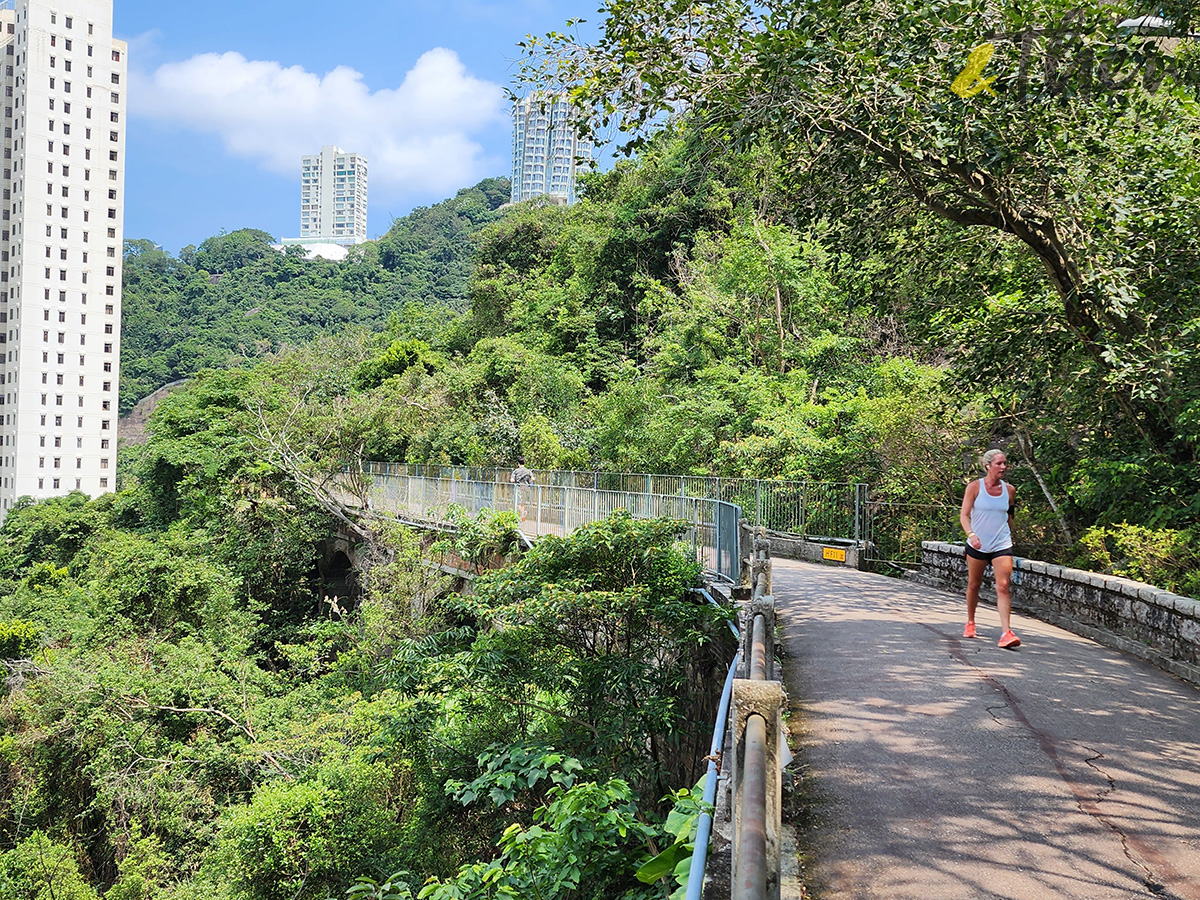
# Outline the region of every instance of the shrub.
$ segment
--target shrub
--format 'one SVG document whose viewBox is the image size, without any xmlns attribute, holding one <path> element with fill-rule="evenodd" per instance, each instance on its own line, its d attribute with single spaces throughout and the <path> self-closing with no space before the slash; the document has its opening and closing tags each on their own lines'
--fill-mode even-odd
<svg viewBox="0 0 1200 900">
<path fill-rule="evenodd" d="M 96 895 L 81 873 L 75 856 L 69 848 L 56 842 L 41 831 L 36 831 L 0 857 L 0 896 L 8 900 L 96 900 Z"/>
<path fill-rule="evenodd" d="M 0 621 L 0 659 L 21 659 L 28 658 L 38 648 L 42 631 L 41 627 L 35 623 L 22 620 L 12 620 L 8 621 Z"/>
<path fill-rule="evenodd" d="M 1091 527 L 1081 537 L 1079 543 L 1081 551 L 1078 563 L 1082 567 L 1133 579 L 1191 596 L 1200 596 L 1200 535 L 1193 530 L 1159 529 L 1122 523 L 1116 525 Z"/>
</svg>

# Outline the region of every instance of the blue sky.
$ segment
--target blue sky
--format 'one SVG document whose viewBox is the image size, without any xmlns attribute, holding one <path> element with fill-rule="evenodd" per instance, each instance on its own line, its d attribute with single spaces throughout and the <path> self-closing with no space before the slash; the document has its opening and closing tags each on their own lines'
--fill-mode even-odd
<svg viewBox="0 0 1200 900">
<path fill-rule="evenodd" d="M 502 90 L 512 81 L 520 40 L 527 34 L 563 28 L 570 17 L 590 19 L 585 32 L 595 34 L 596 0 L 405 0 L 275 3 L 216 0 L 198 4 L 139 0 L 115 0 L 115 36 L 129 41 L 130 103 L 126 174 L 125 237 L 150 238 L 173 253 L 221 231 L 256 226 L 279 238 L 299 235 L 299 156 L 331 143 L 366 155 L 370 166 L 368 236 L 376 237 L 414 207 L 434 203 L 487 176 L 509 174 L 510 138 L 509 108 Z"/>
</svg>

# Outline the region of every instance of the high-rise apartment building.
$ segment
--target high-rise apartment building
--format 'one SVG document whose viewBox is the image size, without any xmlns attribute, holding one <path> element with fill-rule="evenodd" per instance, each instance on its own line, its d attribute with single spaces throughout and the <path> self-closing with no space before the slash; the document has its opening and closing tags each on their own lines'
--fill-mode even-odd
<svg viewBox="0 0 1200 900">
<path fill-rule="evenodd" d="M 346 152 L 335 146 L 324 146 L 319 154 L 303 156 L 301 170 L 301 234 L 298 243 L 330 243 L 342 245 L 358 244 L 367 241 L 367 196 L 368 174 L 367 160 L 358 154 Z"/>
<path fill-rule="evenodd" d="M 513 130 L 511 202 L 519 202 L 539 196 L 548 196 L 567 204 L 574 203 L 576 198 L 576 169 L 578 160 L 590 157 L 593 151 L 593 142 L 576 134 L 576 114 L 565 95 L 542 92 L 535 92 L 515 102 L 513 108 Z"/>
<path fill-rule="evenodd" d="M 115 489 L 121 307 L 125 130 L 127 111 L 126 44 L 112 37 L 113 0 L 11 0 L 0 12 L 0 44 L 3 54 L 3 207 L 0 229 L 0 514 L 5 514 L 19 497 L 46 498 L 79 490 L 92 496 Z"/>
</svg>

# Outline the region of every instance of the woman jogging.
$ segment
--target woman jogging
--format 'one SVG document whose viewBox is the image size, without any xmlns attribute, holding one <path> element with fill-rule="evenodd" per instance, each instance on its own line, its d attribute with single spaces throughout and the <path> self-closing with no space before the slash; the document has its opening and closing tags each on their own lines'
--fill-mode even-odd
<svg viewBox="0 0 1200 900">
<path fill-rule="evenodd" d="M 1002 480 L 1007 468 L 1006 455 L 1001 451 L 993 448 L 981 457 L 985 476 L 970 483 L 965 491 L 960 514 L 960 523 L 966 534 L 966 559 L 968 572 L 967 601 L 967 619 L 963 637 L 976 638 L 975 614 L 984 572 L 990 563 L 993 569 L 997 603 L 1002 633 L 998 643 L 1000 648 L 1016 648 L 1021 641 L 1011 630 L 1011 605 L 1010 582 L 1013 564 L 1012 539 L 1013 510 L 1015 505 L 1015 488 Z"/>
</svg>

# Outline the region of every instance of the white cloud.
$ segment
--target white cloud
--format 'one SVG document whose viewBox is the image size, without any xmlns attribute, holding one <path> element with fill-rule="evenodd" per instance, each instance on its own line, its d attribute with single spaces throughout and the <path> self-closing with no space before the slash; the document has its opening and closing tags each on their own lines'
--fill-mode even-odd
<svg viewBox="0 0 1200 900">
<path fill-rule="evenodd" d="M 370 91 L 359 72 L 342 65 L 321 77 L 298 66 L 284 68 L 279 62 L 248 60 L 237 52 L 200 54 L 182 62 L 164 64 L 150 75 L 132 75 L 131 113 L 220 135 L 231 153 L 260 161 L 268 170 L 296 176 L 301 156 L 331 143 L 368 157 L 371 193 L 386 196 L 453 190 L 484 176 L 495 161 L 483 159 L 483 147 L 472 137 L 508 117 L 502 86 L 472 76 L 453 51 L 439 47 L 422 54 L 398 88 Z"/>
</svg>

